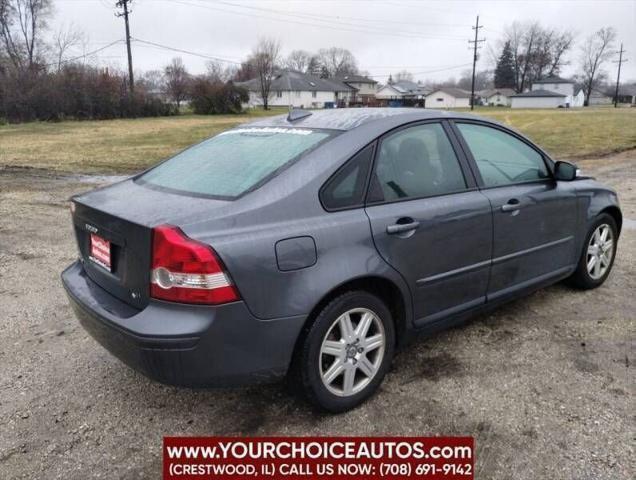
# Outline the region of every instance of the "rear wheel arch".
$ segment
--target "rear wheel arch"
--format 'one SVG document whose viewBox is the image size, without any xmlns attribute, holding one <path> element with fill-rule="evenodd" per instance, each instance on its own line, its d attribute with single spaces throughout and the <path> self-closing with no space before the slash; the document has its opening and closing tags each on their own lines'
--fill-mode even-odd
<svg viewBox="0 0 636 480">
<path fill-rule="evenodd" d="M 396 333 L 396 343 L 398 343 L 407 329 L 407 310 L 406 299 L 398 286 L 392 281 L 384 277 L 376 276 L 366 276 L 349 280 L 334 288 L 324 295 L 311 311 L 296 341 L 295 348 L 295 353 L 303 342 L 308 331 L 316 317 L 332 300 L 345 293 L 351 291 L 365 291 L 379 297 L 386 305 L 392 314 Z"/>
</svg>

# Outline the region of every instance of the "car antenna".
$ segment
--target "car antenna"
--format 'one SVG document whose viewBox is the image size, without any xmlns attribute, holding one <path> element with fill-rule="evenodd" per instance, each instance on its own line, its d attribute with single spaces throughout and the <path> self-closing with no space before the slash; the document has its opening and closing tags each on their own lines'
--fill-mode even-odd
<svg viewBox="0 0 636 480">
<path fill-rule="evenodd" d="M 312 115 L 312 112 L 301 109 L 293 109 L 289 111 L 289 113 L 287 119 L 288 122 L 293 122 L 309 116 Z"/>
<path fill-rule="evenodd" d="M 293 122 L 309 116 L 313 113 L 300 109 L 294 108 L 291 98 L 292 89 L 291 80 L 290 70 L 286 70 L 288 87 L 288 112 L 287 122 Z"/>
</svg>

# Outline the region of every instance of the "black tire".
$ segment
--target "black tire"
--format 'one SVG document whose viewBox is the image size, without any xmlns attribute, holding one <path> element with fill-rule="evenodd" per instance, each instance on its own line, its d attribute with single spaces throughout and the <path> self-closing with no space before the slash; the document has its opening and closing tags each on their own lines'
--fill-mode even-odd
<svg viewBox="0 0 636 480">
<path fill-rule="evenodd" d="M 309 401 L 321 410 L 337 413 L 349 410 L 361 404 L 377 390 L 390 366 L 393 357 L 395 346 L 395 328 L 391 313 L 383 301 L 376 296 L 365 291 L 350 291 L 339 296 L 330 301 L 318 314 L 305 333 L 294 360 L 293 370 L 295 370 L 292 381 L 297 381 L 303 393 Z M 385 341 L 383 356 L 377 360 L 379 365 L 375 374 L 361 390 L 349 396 L 339 396 L 328 389 L 321 378 L 321 368 L 325 368 L 323 363 L 325 358 L 321 351 L 323 341 L 327 335 L 331 331 L 335 321 L 345 313 L 355 309 L 365 309 L 371 311 L 382 324 Z M 353 358 L 347 358 L 346 362 L 353 362 Z M 344 391 L 344 372 L 342 378 Z M 358 378 L 356 372 L 353 379 Z"/>
<path fill-rule="evenodd" d="M 576 270 L 567 280 L 569 284 L 576 288 L 583 289 L 593 289 L 598 287 L 603 284 L 609 275 L 612 269 L 617 250 L 618 230 L 614 218 L 608 214 L 601 214 L 592 222 L 586 235 L 582 250 Z M 603 275 L 598 278 L 593 278 L 588 271 L 587 265 L 588 255 L 588 247 L 591 239 L 597 229 L 604 224 L 609 226 L 612 234 L 613 244 L 609 266 Z"/>
</svg>

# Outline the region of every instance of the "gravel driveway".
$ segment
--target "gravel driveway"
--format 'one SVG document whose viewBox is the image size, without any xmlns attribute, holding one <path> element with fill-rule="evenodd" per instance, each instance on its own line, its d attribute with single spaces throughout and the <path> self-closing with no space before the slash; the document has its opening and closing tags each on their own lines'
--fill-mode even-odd
<svg viewBox="0 0 636 480">
<path fill-rule="evenodd" d="M 413 343 L 399 354 L 379 394 L 359 409 L 339 416 L 318 414 L 278 386 L 232 390 L 194 391 L 158 385 L 131 370 L 102 349 L 79 326 L 68 305 L 59 280 L 60 271 L 76 257 L 66 199 L 73 193 L 92 188 L 108 178 L 60 177 L 43 171 L 0 169 L 0 478 L 154 478 L 160 476 L 162 435 L 292 435 L 319 434 L 382 435 L 474 435 L 477 442 L 476 478 L 519 479 L 633 479 L 636 418 L 634 365 L 636 333 L 636 150 L 601 159 L 581 161 L 578 165 L 618 190 L 626 218 L 614 270 L 606 284 L 595 291 L 579 292 L 559 284 L 476 319 L 465 326 Z"/>
</svg>

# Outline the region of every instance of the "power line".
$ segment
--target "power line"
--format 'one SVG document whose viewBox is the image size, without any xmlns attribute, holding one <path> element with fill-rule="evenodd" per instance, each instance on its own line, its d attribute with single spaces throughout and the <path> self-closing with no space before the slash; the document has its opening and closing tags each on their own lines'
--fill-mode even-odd
<svg viewBox="0 0 636 480">
<path fill-rule="evenodd" d="M 169 46 L 150 41 L 144 40 L 135 37 L 131 37 L 133 41 L 151 46 L 158 48 L 175 52 L 182 53 L 206 59 L 213 60 L 230 63 L 238 65 L 241 65 L 243 62 L 228 59 L 216 56 L 206 54 Z"/>
<path fill-rule="evenodd" d="M 414 75 L 421 75 L 453 70 L 460 68 L 466 67 L 472 65 L 470 63 L 463 64 L 435 69 L 423 71 L 411 72 Z M 372 77 L 377 78 L 383 78 L 391 76 L 391 74 L 387 74 L 385 75 L 371 75 Z"/>
<path fill-rule="evenodd" d="M 48 67 L 55 66 L 68 63 L 91 56 L 113 46 L 117 44 L 123 43 L 124 41 L 123 39 L 119 39 L 104 46 L 95 50 L 64 60 L 60 62 L 56 62 L 42 65 L 44 67 Z"/>
<path fill-rule="evenodd" d="M 453 67 L 450 65 L 445 66 L 423 65 L 371 65 L 365 64 L 364 68 L 370 68 L 386 70 L 390 70 L 392 71 L 396 69 L 423 69 L 436 68 L 440 68 Z M 471 63 L 466 64 L 471 66 Z"/>
<path fill-rule="evenodd" d="M 279 18 L 252 13 L 243 12 L 215 7 L 205 4 L 191 3 L 184 0 L 172 0 L 171 3 L 177 3 L 183 5 L 227 13 L 235 15 L 266 19 L 286 23 L 292 23 L 317 28 L 358 33 L 363 33 L 375 35 L 382 35 L 406 38 L 414 38 L 436 40 L 463 40 L 461 37 L 424 35 L 414 32 L 405 32 L 401 33 L 387 30 L 375 29 L 365 26 L 353 28 L 353 27 L 336 26 L 331 22 L 327 24 L 320 24 L 304 21 L 285 18 Z M 348 25 L 340 22 L 339 25 Z"/>
<path fill-rule="evenodd" d="M 188 50 L 180 48 L 173 47 L 166 45 L 133 37 L 132 36 L 132 41 L 142 44 L 157 48 L 198 57 L 210 60 L 213 60 L 230 63 L 238 65 L 250 65 L 250 63 L 232 60 L 218 56 Z M 472 65 L 469 63 L 464 63 L 466 64 L 455 65 L 429 69 L 421 71 L 413 72 L 414 75 L 419 75 L 439 72 L 457 69 Z M 372 75 L 370 76 L 380 78 L 383 77 L 387 77 L 390 75 Z M 407 68 L 417 68 L 412 66 L 403 66 Z M 367 68 L 372 68 L 369 66 L 364 66 Z"/>
<path fill-rule="evenodd" d="M 480 47 L 479 44 L 484 42 L 486 39 L 478 39 L 479 29 L 484 27 L 479 25 L 479 15 L 477 15 L 476 20 L 476 25 L 472 28 L 475 32 L 474 40 L 469 40 L 469 43 L 472 43 L 474 47 L 473 63 L 472 72 L 471 91 L 470 106 L 472 111 L 474 109 L 475 97 L 475 80 L 476 64 L 478 57 L 477 52 Z"/>
<path fill-rule="evenodd" d="M 258 7 L 238 4 L 221 0 L 217 0 L 215 3 L 247 9 L 266 12 L 276 13 L 289 16 L 319 20 L 324 22 L 325 17 L 341 21 L 342 19 L 347 20 L 354 20 L 362 22 L 388 24 L 386 23 L 405 25 L 445 27 L 465 27 L 470 25 L 462 24 L 445 24 L 429 22 L 430 23 L 401 21 L 381 19 L 372 19 L 361 17 L 352 17 L 337 15 L 316 14 L 279 10 L 270 8 Z M 352 24 L 348 25 L 367 27 L 366 25 Z M 206 0 L 191 0 L 204 2 Z"/>
</svg>

